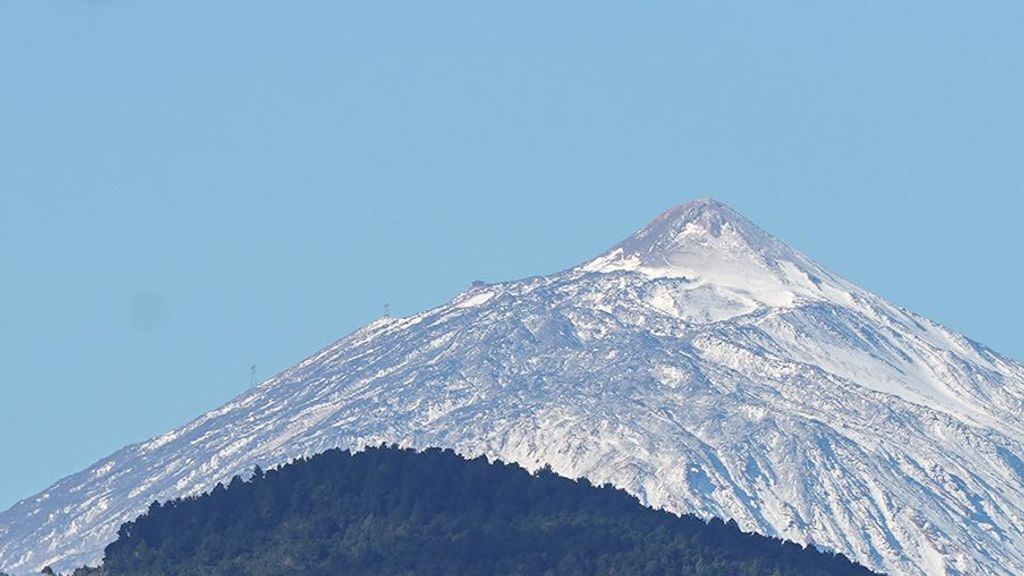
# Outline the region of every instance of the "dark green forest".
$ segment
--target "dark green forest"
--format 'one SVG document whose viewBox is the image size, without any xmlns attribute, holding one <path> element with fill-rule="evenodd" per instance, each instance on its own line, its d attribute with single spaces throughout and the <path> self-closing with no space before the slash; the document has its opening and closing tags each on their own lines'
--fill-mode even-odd
<svg viewBox="0 0 1024 576">
<path fill-rule="evenodd" d="M 564 478 L 546 470 L 533 475 L 518 466 L 479 458 L 467 460 L 448 450 L 413 451 L 384 446 L 356 453 L 334 450 L 263 473 L 257 468 L 249 482 L 238 477 L 202 496 L 152 504 L 147 513 L 120 528 L 118 539 L 107 547 L 101 573 L 112 576 L 231 575 L 271 576 L 368 575 L 698 575 L 702 576 L 867 575 L 872 573 L 839 556 L 740 531 L 735 524 L 674 515 L 642 506 L 635 498 L 619 490 Z M 101 571 L 80 569 L 79 575 Z"/>
</svg>

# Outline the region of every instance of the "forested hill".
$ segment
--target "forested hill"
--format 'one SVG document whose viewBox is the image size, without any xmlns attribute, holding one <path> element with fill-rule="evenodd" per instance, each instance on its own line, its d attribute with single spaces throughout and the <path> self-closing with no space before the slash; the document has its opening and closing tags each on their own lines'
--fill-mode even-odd
<svg viewBox="0 0 1024 576">
<path fill-rule="evenodd" d="M 644 507 L 636 499 L 619 490 L 566 479 L 545 470 L 533 475 L 518 466 L 479 459 L 467 460 L 450 451 L 428 450 L 424 452 L 382 447 L 353 454 L 335 450 L 264 473 L 257 469 L 251 481 L 236 478 L 226 487 L 219 485 L 207 495 L 152 505 L 146 514 L 121 526 L 118 539 L 105 549 L 104 573 L 111 576 L 232 575 L 368 575 L 619 574 L 775 576 L 788 575 L 866 575 L 872 573 L 842 557 L 739 531 L 735 524 L 678 516 Z"/>
</svg>

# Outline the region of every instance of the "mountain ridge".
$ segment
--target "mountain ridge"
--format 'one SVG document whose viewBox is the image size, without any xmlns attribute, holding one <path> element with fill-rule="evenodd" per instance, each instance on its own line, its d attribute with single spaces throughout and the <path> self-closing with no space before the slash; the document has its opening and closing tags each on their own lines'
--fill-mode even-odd
<svg viewBox="0 0 1024 576">
<path fill-rule="evenodd" d="M 394 442 L 410 447 L 439 446 L 514 462 L 532 469 L 548 464 L 559 474 L 620 486 L 653 507 L 732 519 L 746 530 L 836 550 L 873 569 L 898 574 L 1024 574 L 1024 366 L 843 280 L 775 239 L 722 204 L 707 200 L 676 207 L 599 257 L 556 274 L 472 287 L 448 303 L 409 317 L 380 319 L 341 339 L 229 403 L 165 435 L 126 448 L 0 514 L 0 564 L 16 569 L 87 564 L 112 536 L 117 524 L 144 509 L 151 501 L 193 493 L 259 465 L 267 467 L 324 450 Z"/>
</svg>

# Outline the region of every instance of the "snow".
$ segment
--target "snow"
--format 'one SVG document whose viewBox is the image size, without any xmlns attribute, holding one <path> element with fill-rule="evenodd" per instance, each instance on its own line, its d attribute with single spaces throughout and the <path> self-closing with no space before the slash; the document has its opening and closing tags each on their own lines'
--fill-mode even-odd
<svg viewBox="0 0 1024 576">
<path fill-rule="evenodd" d="M 462 298 L 457 299 L 454 303 L 454 306 L 458 308 L 468 308 L 482 305 L 494 297 L 495 293 L 491 291 L 484 291 L 469 294 Z"/>
<path fill-rule="evenodd" d="M 130 446 L 0 514 L 0 562 L 7 571 L 36 572 L 46 562 L 63 571 L 97 559 L 121 522 L 142 512 L 151 501 L 201 492 L 259 465 L 266 468 L 331 448 L 392 442 L 412 447 L 445 446 L 471 456 L 483 454 L 536 469 L 546 463 L 563 475 L 619 485 L 651 505 L 678 512 L 733 518 L 742 528 L 839 551 L 871 567 L 893 574 L 1024 574 L 1024 366 L 851 284 L 765 233 L 726 206 L 707 199 L 676 207 L 604 254 L 562 274 L 473 287 L 447 304 L 410 317 L 379 319 L 186 426 L 142 444 Z"/>
</svg>

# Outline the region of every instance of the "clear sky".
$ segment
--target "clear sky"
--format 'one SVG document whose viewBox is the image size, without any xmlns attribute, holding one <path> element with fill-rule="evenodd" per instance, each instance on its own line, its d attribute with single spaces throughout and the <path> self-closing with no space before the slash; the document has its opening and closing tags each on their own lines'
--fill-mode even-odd
<svg viewBox="0 0 1024 576">
<path fill-rule="evenodd" d="M 839 274 L 1019 360 L 1024 358 L 1024 258 L 1021 254 L 1024 193 L 1024 6 L 1019 2 L 445 2 L 13 0 L 0 3 L 0 451 L 0 509 L 125 445 L 165 432 L 245 391 L 252 363 L 264 379 L 381 314 L 386 301 L 394 314 L 409 314 L 448 300 L 475 279 L 496 281 L 561 270 L 596 255 L 671 206 L 696 197 L 714 196 Z"/>
</svg>

